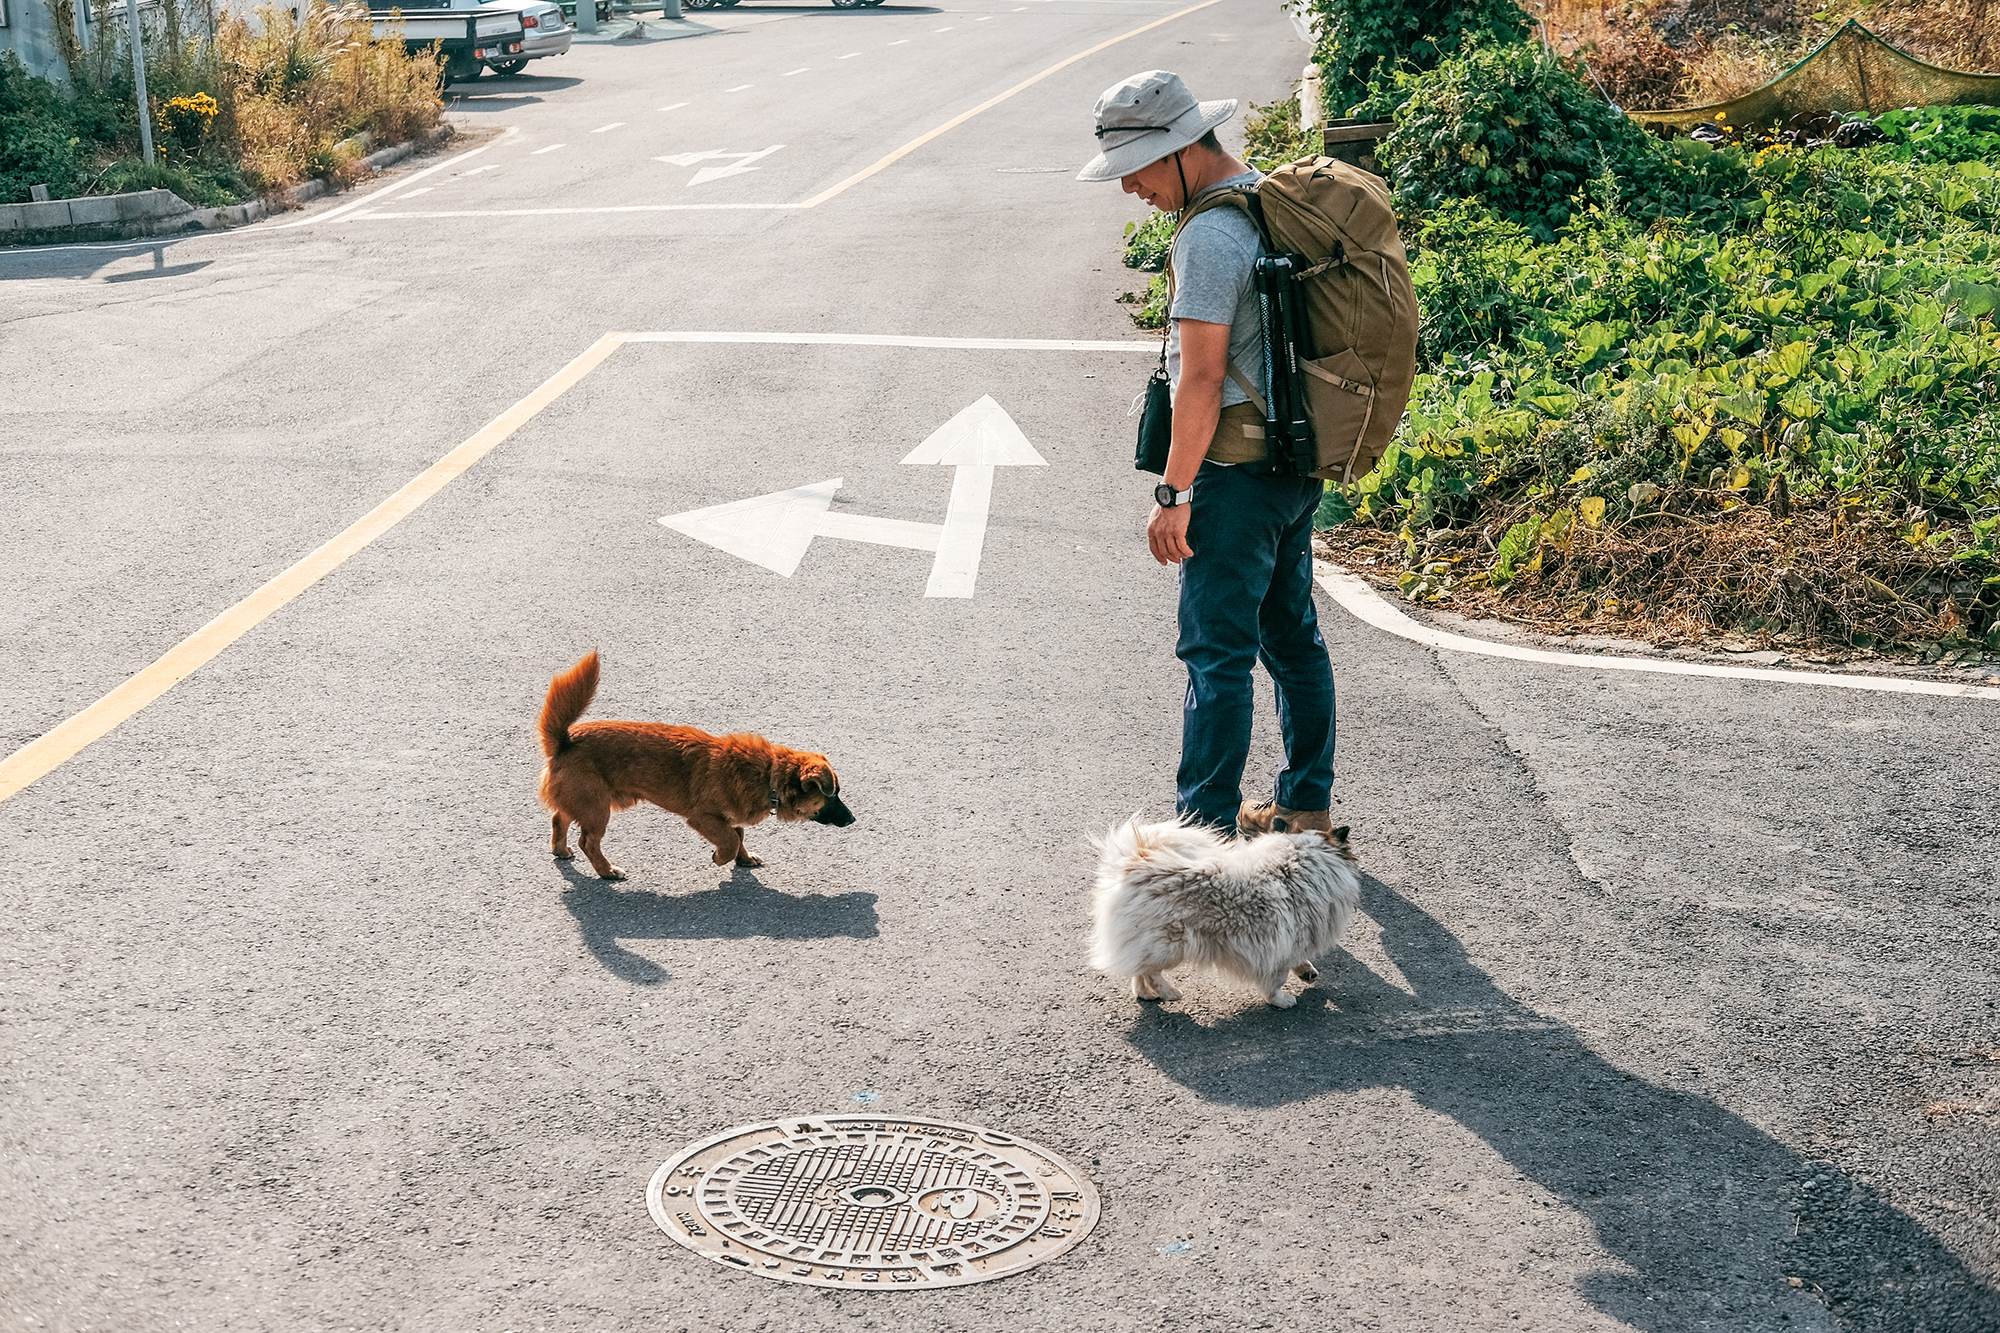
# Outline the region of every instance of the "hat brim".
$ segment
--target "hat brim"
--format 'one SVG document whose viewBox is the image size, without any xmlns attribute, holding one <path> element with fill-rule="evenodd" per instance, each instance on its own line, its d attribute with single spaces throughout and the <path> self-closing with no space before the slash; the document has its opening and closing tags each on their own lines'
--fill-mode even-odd
<svg viewBox="0 0 2000 1333">
<path fill-rule="evenodd" d="M 1234 115 L 1240 103 L 1234 99 L 1200 102 L 1174 121 L 1166 131 L 1136 134 L 1129 140 L 1107 149 L 1088 162 L 1074 179 L 1079 181 L 1096 182 L 1118 180 L 1193 144 Z"/>
</svg>

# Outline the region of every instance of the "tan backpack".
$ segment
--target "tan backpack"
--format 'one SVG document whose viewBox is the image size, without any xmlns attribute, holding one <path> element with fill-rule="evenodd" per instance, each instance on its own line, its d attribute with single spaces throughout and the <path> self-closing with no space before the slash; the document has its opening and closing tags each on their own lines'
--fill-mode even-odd
<svg viewBox="0 0 2000 1333">
<path fill-rule="evenodd" d="M 1233 205 L 1242 208 L 1259 230 L 1267 253 L 1299 255 L 1308 263 L 1300 276 L 1312 346 L 1299 348 L 1318 468 L 1310 475 L 1349 482 L 1371 471 L 1386 451 L 1407 406 L 1415 374 L 1418 311 L 1405 253 L 1385 181 L 1373 174 L 1332 158 L 1314 155 L 1274 169 L 1254 187 L 1235 186 L 1198 196 L 1179 221 L 1179 226 L 1211 207 Z M 1244 382 L 1231 362 L 1232 375 L 1262 411 L 1263 395 Z"/>
</svg>

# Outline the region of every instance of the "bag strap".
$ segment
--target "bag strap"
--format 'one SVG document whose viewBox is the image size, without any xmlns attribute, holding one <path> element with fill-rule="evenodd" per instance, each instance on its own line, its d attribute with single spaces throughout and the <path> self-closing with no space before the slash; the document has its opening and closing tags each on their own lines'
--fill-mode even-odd
<svg viewBox="0 0 2000 1333">
<path fill-rule="evenodd" d="M 1258 233 L 1260 244 L 1268 252 L 1269 245 L 1260 210 L 1255 205 L 1255 186 L 1239 185 L 1214 186 L 1196 195 L 1179 214 L 1168 248 L 1168 257 L 1165 269 L 1168 283 L 1167 311 L 1170 323 L 1175 288 L 1172 259 L 1172 252 L 1182 230 L 1195 216 L 1212 208 L 1226 206 L 1238 207 L 1248 216 Z M 1228 377 L 1245 393 L 1261 414 L 1269 416 L 1265 398 L 1226 351 L 1225 362 Z M 1162 361 L 1164 365 L 1165 349 L 1163 341 Z"/>
<path fill-rule="evenodd" d="M 1227 373 L 1229 378 L 1245 393 L 1261 414 L 1268 418 L 1267 404 L 1264 397 L 1240 369 L 1231 357 L 1226 356 Z"/>
</svg>

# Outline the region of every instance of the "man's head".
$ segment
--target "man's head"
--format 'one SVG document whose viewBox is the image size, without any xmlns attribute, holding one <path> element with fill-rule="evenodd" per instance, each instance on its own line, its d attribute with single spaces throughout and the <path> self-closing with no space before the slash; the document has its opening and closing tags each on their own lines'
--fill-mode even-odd
<svg viewBox="0 0 2000 1333">
<path fill-rule="evenodd" d="M 1211 178 L 1215 167 L 1233 162 L 1217 142 L 1213 130 L 1233 115 L 1238 105 L 1234 100 L 1197 102 L 1176 73 L 1149 71 L 1132 76 L 1105 92 L 1096 104 L 1096 134 L 1103 151 L 1080 171 L 1078 181 L 1120 181 L 1123 188 L 1163 211 L 1176 211 L 1186 204 L 1189 193 Z"/>
</svg>

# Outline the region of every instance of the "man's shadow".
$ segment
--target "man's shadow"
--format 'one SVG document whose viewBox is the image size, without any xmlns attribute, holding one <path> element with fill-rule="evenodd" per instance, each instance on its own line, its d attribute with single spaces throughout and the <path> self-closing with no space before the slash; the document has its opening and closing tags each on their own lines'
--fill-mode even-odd
<svg viewBox="0 0 2000 1333">
<path fill-rule="evenodd" d="M 559 861 L 558 867 L 570 885 L 561 899 L 579 925 L 585 947 L 614 975 L 633 984 L 652 985 L 672 979 L 664 968 L 620 945 L 622 940 L 661 939 L 808 939 L 838 937 L 870 939 L 878 935 L 877 894 L 860 892 L 837 895 L 788 895 L 766 887 L 750 870 L 736 869 L 727 881 L 713 889 L 683 894 L 623 890 L 575 864 Z"/>
<path fill-rule="evenodd" d="M 1870 1330 L 2000 1330 L 2000 1296 L 1926 1229 L 1865 1184 L 1803 1155 L 1703 1097 L 1648 1084 L 1594 1055 L 1577 1031 L 1514 1000 L 1471 963 L 1459 941 L 1430 916 L 1373 879 L 1364 879 L 1364 908 L 1378 923 L 1384 950 L 1415 993 L 1393 986 L 1342 952 L 1323 965 L 1320 981 L 1290 1010 L 1253 1009 L 1205 1028 L 1182 1013 L 1148 1007 L 1127 1039 L 1171 1078 L 1209 1102 L 1256 1107 L 1287 1105 L 1329 1093 L 1395 1086 L 1475 1133 L 1519 1171 L 1594 1223 L 1599 1242 L 1633 1272 L 1599 1271 L 1582 1280 L 1582 1292 L 1599 1310 L 1640 1330 L 1778 1328 L 1790 1319 L 1791 1278 L 1826 1304 L 1843 1327 Z"/>
</svg>

